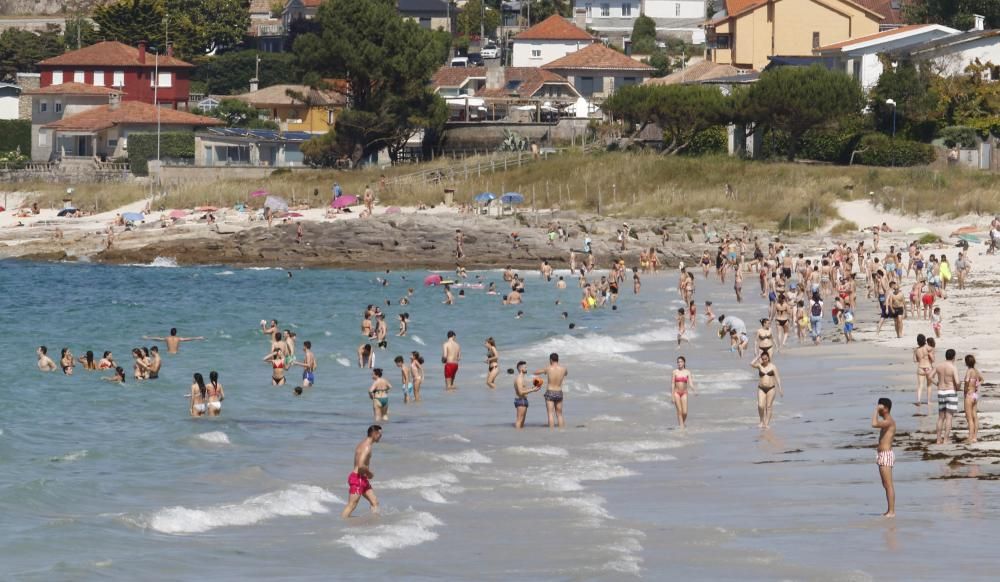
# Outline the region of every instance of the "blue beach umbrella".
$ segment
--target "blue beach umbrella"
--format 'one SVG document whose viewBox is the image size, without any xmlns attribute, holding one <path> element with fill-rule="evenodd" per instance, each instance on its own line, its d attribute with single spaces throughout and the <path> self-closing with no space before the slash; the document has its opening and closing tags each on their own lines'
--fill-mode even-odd
<svg viewBox="0 0 1000 582">
<path fill-rule="evenodd" d="M 135 222 L 139 222 L 144 220 L 144 214 L 137 212 L 127 212 L 122 214 L 123 219 L 128 221 Z"/>
<path fill-rule="evenodd" d="M 521 204 L 524 202 L 524 198 L 521 194 L 514 192 L 506 192 L 501 198 L 501 202 L 505 204 Z"/>
<path fill-rule="evenodd" d="M 483 192 L 474 196 L 474 201 L 480 204 L 489 204 L 492 200 L 496 199 L 496 195 L 490 192 Z"/>
</svg>

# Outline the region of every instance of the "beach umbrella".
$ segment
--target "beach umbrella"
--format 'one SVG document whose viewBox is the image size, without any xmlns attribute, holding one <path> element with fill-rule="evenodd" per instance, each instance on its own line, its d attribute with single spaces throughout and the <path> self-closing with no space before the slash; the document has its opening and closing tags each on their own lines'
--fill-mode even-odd
<svg viewBox="0 0 1000 582">
<path fill-rule="evenodd" d="M 912 235 L 918 235 L 931 234 L 931 231 L 929 229 L 922 227 L 917 227 L 907 230 L 905 234 Z"/>
<path fill-rule="evenodd" d="M 288 212 L 288 203 L 283 198 L 276 196 L 272 195 L 268 195 L 265 201 L 265 206 L 269 207 L 272 211 L 281 212 Z"/>
<path fill-rule="evenodd" d="M 188 215 L 187 211 L 179 209 L 175 209 L 170 212 L 168 216 L 172 219 L 179 219 L 184 217 Z"/>
<path fill-rule="evenodd" d="M 434 273 L 427 276 L 424 280 L 424 286 L 432 286 L 440 284 L 442 280 L 442 275 Z"/>
<path fill-rule="evenodd" d="M 401 211 L 402 212 L 400 207 L 393 206 L 386 209 L 385 212 L 387 214 L 401 214 Z"/>
<path fill-rule="evenodd" d="M 480 204 L 489 204 L 492 200 L 496 199 L 496 195 L 490 192 L 483 192 L 474 196 L 474 201 Z"/>
<path fill-rule="evenodd" d="M 78 209 L 72 208 L 63 208 L 57 215 L 57 216 L 62 217 L 67 216 L 65 215 L 76 213 Z"/>
<path fill-rule="evenodd" d="M 357 196 L 349 195 L 343 195 L 334 199 L 331 203 L 331 207 L 336 209 L 343 208 L 356 204 L 357 204 L 358 200 Z"/>
<path fill-rule="evenodd" d="M 144 220 L 144 215 L 139 212 L 126 212 L 122 214 L 122 219 L 133 222 L 139 222 Z"/>
<path fill-rule="evenodd" d="M 524 197 L 520 193 L 512 192 L 506 192 L 501 198 L 501 202 L 505 204 L 522 204 L 524 201 Z"/>
<path fill-rule="evenodd" d="M 260 189 L 262 190 L 258 190 L 251 193 L 250 196 L 255 198 L 258 197 L 265 197 L 269 195 L 269 194 L 266 190 Z"/>
</svg>

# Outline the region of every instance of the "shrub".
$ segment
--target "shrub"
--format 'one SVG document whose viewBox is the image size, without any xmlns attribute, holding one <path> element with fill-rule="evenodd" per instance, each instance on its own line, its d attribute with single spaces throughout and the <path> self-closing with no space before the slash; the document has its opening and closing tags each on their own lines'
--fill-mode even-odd
<svg viewBox="0 0 1000 582">
<path fill-rule="evenodd" d="M 728 150 L 728 136 L 726 128 L 721 126 L 715 126 L 702 131 L 696 134 L 692 139 L 690 144 L 682 153 L 686 155 L 698 155 L 725 154 Z"/>
<path fill-rule="evenodd" d="M 0 120 L 0 153 L 19 151 L 25 155 L 30 155 L 31 149 L 31 124 L 30 120 Z"/>
<path fill-rule="evenodd" d="M 862 165 L 903 167 L 908 166 L 925 165 L 934 161 L 935 157 L 934 148 L 928 144 L 897 138 L 892 138 L 880 133 L 866 134 L 860 141 L 855 162 Z"/>
<path fill-rule="evenodd" d="M 859 232 L 860 229 L 856 223 L 849 220 L 843 219 L 834 225 L 830 232 L 833 235 L 845 235 Z"/>
<path fill-rule="evenodd" d="M 930 233 L 922 235 L 918 241 L 918 242 L 923 245 L 933 244 L 941 242 L 940 236 Z"/>
<path fill-rule="evenodd" d="M 949 148 L 955 147 L 957 145 L 964 149 L 973 148 L 977 145 L 977 133 L 975 129 L 971 127 L 961 126 L 950 126 L 941 130 L 940 135 L 945 145 Z"/>
<path fill-rule="evenodd" d="M 137 176 L 148 176 L 148 161 L 157 157 L 157 135 L 153 133 L 135 133 L 128 136 L 128 158 L 131 172 Z M 172 158 L 177 159 L 195 159 L 195 140 L 193 132 L 166 132 L 160 134 L 160 159 Z"/>
</svg>

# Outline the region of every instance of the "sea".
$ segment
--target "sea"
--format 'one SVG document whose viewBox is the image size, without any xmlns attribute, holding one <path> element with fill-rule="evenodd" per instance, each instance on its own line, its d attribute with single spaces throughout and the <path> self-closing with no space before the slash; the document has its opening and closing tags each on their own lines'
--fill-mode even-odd
<svg viewBox="0 0 1000 582">
<path fill-rule="evenodd" d="M 562 291 L 527 271 L 523 305 L 502 306 L 499 297 L 472 286 L 447 306 L 440 287 L 423 287 L 424 272 L 373 272 L 213 266 L 179 267 L 169 258 L 138 266 L 0 261 L 0 391 L 0 580 L 349 580 L 362 579 L 451 580 L 914 580 L 959 575 L 966 580 L 995 579 L 999 559 L 992 547 L 1000 504 L 996 481 L 949 479 L 957 470 L 911 451 L 897 450 L 897 519 L 881 519 L 886 504 L 876 469 L 871 413 L 878 396 L 897 398 L 900 432 L 926 428 L 927 418 L 913 417 L 910 355 L 879 347 L 848 350 L 841 344 L 792 348 L 777 356 L 786 394 L 777 404 L 772 430 L 758 430 L 755 403 L 756 373 L 702 319 L 682 346 L 676 345 L 677 273 L 644 276 L 639 296 L 627 281 L 616 308 L 583 313 L 576 278 L 563 271 L 569 287 Z M 352 520 L 340 520 L 354 449 L 371 423 L 370 371 L 356 365 L 362 313 L 368 303 L 382 306 L 391 332 L 386 350 L 376 350 L 376 363 L 392 383 L 390 415 L 371 461 L 383 514 L 372 517 L 364 500 Z M 513 377 L 506 372 L 523 358 L 531 370 L 541 368 L 554 351 L 566 366 L 565 430 L 548 430 L 541 396 L 532 394 L 526 429 L 514 430 Z M 291 372 L 287 386 L 272 387 L 261 321 L 273 319 L 311 343 L 319 364 L 314 387 L 292 394 L 301 372 Z M 110 350 L 130 374 L 124 386 L 101 381 L 104 372 L 40 373 L 34 354 L 44 344 L 55 361 L 65 346 L 78 356 Z M 183 343 L 179 355 L 166 354 L 159 380 L 134 382 L 129 351 L 172 328 L 206 340 Z M 731 288 L 698 275 L 697 305 L 712 299 L 716 315 L 736 315 L 751 325 L 767 308 L 755 292 L 736 305 Z M 194 372 L 218 371 L 227 395 L 219 418 L 190 418 L 187 396 Z M 667 384 L 677 356 L 685 355 L 695 380 L 688 429 L 679 431 Z M 394 356 L 424 354 L 427 372 L 420 403 L 404 404 Z M 444 392 L 439 350 L 448 330 L 454 330 L 464 352 L 455 392 Z M 486 388 L 485 338 L 496 340 L 502 370 L 496 391 Z M 503 283 L 500 271 L 470 272 L 468 283 Z M 395 337 L 400 312 L 410 313 L 409 335 Z M 410 304 L 398 303 L 412 289 Z"/>
</svg>

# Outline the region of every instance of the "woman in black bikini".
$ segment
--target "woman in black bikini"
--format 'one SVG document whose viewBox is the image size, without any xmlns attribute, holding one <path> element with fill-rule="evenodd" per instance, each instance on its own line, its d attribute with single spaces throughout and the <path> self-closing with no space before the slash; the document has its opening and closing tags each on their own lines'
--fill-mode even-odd
<svg viewBox="0 0 1000 582">
<path fill-rule="evenodd" d="M 485 340 L 485 346 L 487 350 L 486 361 L 488 368 L 488 373 L 486 381 L 486 385 L 492 389 L 496 388 L 495 382 L 500 370 L 499 369 L 499 355 L 494 338 L 490 337 Z"/>
<path fill-rule="evenodd" d="M 760 419 L 759 428 L 768 429 L 771 420 L 775 395 L 783 396 L 783 391 L 777 367 L 772 363 L 769 352 L 764 352 L 751 363 L 751 367 L 757 369 L 759 377 L 757 397 L 758 411 Z"/>
<path fill-rule="evenodd" d="M 764 354 L 768 354 L 770 355 L 774 347 L 773 335 L 770 326 L 770 321 L 767 317 L 760 320 L 761 328 L 756 332 L 755 343 L 756 356 L 758 357 Z"/>
<path fill-rule="evenodd" d="M 790 332 L 789 321 L 792 316 L 792 306 L 787 300 L 785 293 L 779 293 L 775 309 L 775 318 L 777 330 L 777 341 L 778 347 L 784 347 Z"/>
<path fill-rule="evenodd" d="M 93 351 L 88 350 L 85 355 L 80 357 L 79 360 L 85 370 L 92 371 L 98 369 L 97 363 L 94 359 L 94 355 Z"/>
</svg>

